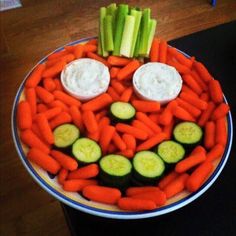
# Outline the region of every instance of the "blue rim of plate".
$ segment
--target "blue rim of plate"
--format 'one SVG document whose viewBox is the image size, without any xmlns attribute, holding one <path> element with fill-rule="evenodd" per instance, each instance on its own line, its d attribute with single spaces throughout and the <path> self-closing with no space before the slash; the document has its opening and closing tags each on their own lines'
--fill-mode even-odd
<svg viewBox="0 0 236 236">
<path fill-rule="evenodd" d="M 222 171 L 229 157 L 232 145 L 233 137 L 233 125 L 231 113 L 230 111 L 227 116 L 228 131 L 228 135 L 226 147 L 223 155 L 219 163 L 216 168 L 212 174 L 205 183 L 201 186 L 199 190 L 190 194 L 182 199 L 178 201 L 151 211 L 133 212 L 120 212 L 100 209 L 93 207 L 88 206 L 77 202 L 65 196 L 53 188 L 40 177 L 36 172 L 30 163 L 27 159 L 22 148 L 18 134 L 17 130 L 16 115 L 16 107 L 19 101 L 20 96 L 23 90 L 25 82 L 28 77 L 37 65 L 42 63 L 46 60 L 48 56 L 56 52 L 63 50 L 65 46 L 69 46 L 88 41 L 89 40 L 97 38 L 98 37 L 89 37 L 74 41 L 59 48 L 49 54 L 39 61 L 29 72 L 25 77 L 18 90 L 14 100 L 11 117 L 11 125 L 13 140 L 18 154 L 22 162 L 26 169 L 36 182 L 45 190 L 53 196 L 58 200 L 71 207 L 81 211 L 87 213 L 97 216 L 102 217 L 117 219 L 140 219 L 153 217 L 169 213 L 178 209 L 190 203 L 196 199 L 204 193 L 216 180 Z M 177 50 L 188 57 L 190 56 L 180 50 Z M 227 103 L 225 96 L 224 97 L 224 101 Z"/>
</svg>

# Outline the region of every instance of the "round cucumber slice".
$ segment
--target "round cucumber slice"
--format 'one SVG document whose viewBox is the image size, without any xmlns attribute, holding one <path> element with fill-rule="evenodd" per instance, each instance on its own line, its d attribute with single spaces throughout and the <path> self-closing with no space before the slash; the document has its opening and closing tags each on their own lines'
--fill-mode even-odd
<svg viewBox="0 0 236 236">
<path fill-rule="evenodd" d="M 116 102 L 112 104 L 110 108 L 110 112 L 112 116 L 113 120 L 122 121 L 129 121 L 134 118 L 136 111 L 134 107 L 129 103 L 123 102 Z"/>
</svg>

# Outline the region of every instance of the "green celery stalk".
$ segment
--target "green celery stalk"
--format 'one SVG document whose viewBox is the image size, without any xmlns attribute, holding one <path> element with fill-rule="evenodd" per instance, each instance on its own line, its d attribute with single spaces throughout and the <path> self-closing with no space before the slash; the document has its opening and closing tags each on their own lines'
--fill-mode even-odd
<svg viewBox="0 0 236 236">
<path fill-rule="evenodd" d="M 143 14 L 141 22 L 141 33 L 140 46 L 139 53 L 141 56 L 146 54 L 148 45 L 149 28 L 150 16 L 150 12 L 151 12 L 150 8 L 147 8 L 143 10 Z"/>
<path fill-rule="evenodd" d="M 146 55 L 149 56 L 150 51 L 153 39 L 155 35 L 155 33 L 157 22 L 155 19 L 151 19 L 149 29 L 148 45 L 148 46 L 147 50 Z"/>
<path fill-rule="evenodd" d="M 105 43 L 105 50 L 109 51 L 113 51 L 114 47 L 113 38 L 112 20 L 112 16 L 110 15 L 106 15 L 104 19 L 104 27 Z"/>
<path fill-rule="evenodd" d="M 131 15 L 135 17 L 135 23 L 133 36 L 131 49 L 130 56 L 133 57 L 135 49 L 138 33 L 140 29 L 140 25 L 142 16 L 142 12 L 140 11 L 139 11 L 132 9 L 131 11 Z"/>
<path fill-rule="evenodd" d="M 114 48 L 113 55 L 117 55 L 118 56 L 120 55 L 120 51 L 122 36 L 123 31 L 124 27 L 125 19 L 126 15 L 128 15 L 129 9 L 128 5 L 124 4 L 119 4 L 118 7 L 116 15 L 116 26 L 115 31 L 114 44 Z"/>
<path fill-rule="evenodd" d="M 140 56 L 139 55 L 140 42 L 141 38 L 141 32 L 139 29 L 136 42 L 133 56 L 136 57 Z"/>
<path fill-rule="evenodd" d="M 105 49 L 105 39 L 104 24 L 104 19 L 106 15 L 106 9 L 105 7 L 101 7 L 100 10 L 99 25 L 99 33 L 100 39 L 101 51 L 101 55 L 105 57 L 108 56 L 108 52 Z"/>
<path fill-rule="evenodd" d="M 135 17 L 130 15 L 127 15 L 125 19 L 125 23 L 122 38 L 120 50 L 120 54 L 127 57 L 131 57 L 131 51 L 133 39 L 134 30 L 135 26 Z"/>
<path fill-rule="evenodd" d="M 116 18 L 117 8 L 116 3 L 114 3 L 110 4 L 107 8 L 107 15 L 111 15 L 112 16 L 113 36 L 113 40 L 114 38 L 115 32 L 116 22 Z"/>
</svg>

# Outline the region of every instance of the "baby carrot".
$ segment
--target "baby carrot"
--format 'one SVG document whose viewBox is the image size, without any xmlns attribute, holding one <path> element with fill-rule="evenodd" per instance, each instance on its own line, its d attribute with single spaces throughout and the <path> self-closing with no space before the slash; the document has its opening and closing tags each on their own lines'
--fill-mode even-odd
<svg viewBox="0 0 236 236">
<path fill-rule="evenodd" d="M 210 98 L 209 94 L 206 92 L 205 92 L 200 95 L 200 99 L 204 101 L 209 102 Z"/>
<path fill-rule="evenodd" d="M 121 95 L 124 91 L 126 89 L 123 84 L 117 81 L 113 81 L 115 80 L 111 81 L 111 85 L 118 94 Z"/>
<path fill-rule="evenodd" d="M 87 137 L 97 142 L 98 142 L 100 137 L 100 133 L 98 129 L 96 132 L 91 133 L 87 132 Z"/>
<path fill-rule="evenodd" d="M 129 149 L 130 149 L 134 151 L 136 148 L 136 140 L 132 135 L 124 133 L 122 136 L 122 138 L 126 144 L 128 150 Z"/>
<path fill-rule="evenodd" d="M 78 127 L 81 132 L 85 131 L 84 130 L 84 126 L 81 113 L 78 107 L 74 105 L 70 107 L 69 110 L 70 114 L 72 118 L 73 123 Z"/>
<path fill-rule="evenodd" d="M 42 101 L 47 104 L 47 103 L 51 103 L 54 99 L 54 98 L 53 94 L 48 91 L 42 87 L 41 86 L 37 86 L 35 89 L 37 97 Z"/>
<path fill-rule="evenodd" d="M 80 168 L 69 173 L 68 178 L 69 179 L 86 179 L 93 178 L 97 176 L 99 172 L 99 168 L 97 164 L 93 163 L 94 164 L 90 164 L 86 166 Z"/>
<path fill-rule="evenodd" d="M 137 60 L 133 60 L 131 61 L 118 72 L 117 77 L 118 80 L 122 80 L 126 79 L 134 72 L 140 67 L 140 62 Z"/>
<path fill-rule="evenodd" d="M 174 108 L 172 112 L 175 117 L 182 120 L 195 122 L 195 118 L 186 110 L 183 108 L 179 106 L 175 107 L 177 108 Z"/>
<path fill-rule="evenodd" d="M 167 138 L 166 137 L 167 141 L 169 139 L 171 139 L 173 129 L 174 125 L 174 120 L 171 120 L 173 121 L 169 124 L 163 127 L 163 132 L 165 133 Z"/>
<path fill-rule="evenodd" d="M 107 117 L 106 116 L 102 117 L 99 121 L 98 126 L 99 131 L 101 131 L 104 127 L 105 126 L 110 125 L 110 119 Z"/>
<path fill-rule="evenodd" d="M 171 60 L 167 60 L 167 64 L 174 67 L 180 74 L 188 74 L 190 73 L 190 69 L 186 66 L 181 64 L 177 61 Z"/>
<path fill-rule="evenodd" d="M 113 87 L 109 86 L 109 87 L 107 91 L 108 94 L 112 97 L 113 101 L 113 102 L 118 101 L 120 100 L 120 96 L 119 95 L 115 90 Z"/>
<path fill-rule="evenodd" d="M 198 98 L 198 95 L 190 88 L 185 84 L 182 85 L 182 90 L 181 91 L 191 95 L 197 98 Z"/>
<path fill-rule="evenodd" d="M 101 130 L 99 142 L 103 152 L 103 154 L 106 154 L 110 143 L 114 134 L 115 130 L 115 128 L 113 126 L 107 125 L 105 126 L 104 126 L 102 130 Z"/>
<path fill-rule="evenodd" d="M 79 107 L 81 105 L 80 101 L 73 97 L 69 95 L 64 92 L 55 90 L 53 93 L 53 94 L 55 98 L 56 99 L 57 99 L 63 102 L 67 105 L 71 106 L 74 105 Z"/>
<path fill-rule="evenodd" d="M 49 67 L 50 67 L 61 61 L 63 61 L 67 63 L 68 63 L 74 60 L 75 58 L 75 56 L 71 53 L 69 53 L 61 57 L 49 60 L 46 62 L 46 66 Z"/>
<path fill-rule="evenodd" d="M 222 103 L 220 104 L 219 104 L 213 112 L 211 116 L 211 119 L 214 120 L 215 120 L 225 117 L 227 113 L 228 113 L 230 109 L 228 104 Z"/>
<path fill-rule="evenodd" d="M 211 149 L 215 144 L 215 133 L 216 135 L 215 129 L 216 131 L 215 123 L 211 121 L 210 121 L 206 123 L 205 128 L 204 141 L 204 145 L 207 149 Z"/>
<path fill-rule="evenodd" d="M 193 65 L 196 70 L 200 76 L 203 80 L 204 82 L 208 83 L 212 78 L 212 77 L 206 68 L 202 63 L 195 61 L 194 61 Z"/>
<path fill-rule="evenodd" d="M 100 112 L 96 113 L 95 117 L 98 123 L 101 119 L 101 118 L 105 117 L 107 114 L 107 110 L 103 109 L 105 110 L 101 110 Z"/>
<path fill-rule="evenodd" d="M 28 88 L 34 88 L 38 85 L 42 78 L 42 74 L 44 71 L 46 67 L 46 65 L 44 64 L 39 64 L 33 71 L 30 75 L 28 79 L 26 81 L 25 86 Z"/>
<path fill-rule="evenodd" d="M 50 148 L 33 132 L 29 129 L 22 131 L 20 134 L 21 141 L 27 145 L 32 148 L 36 148 L 39 149 L 45 153 L 49 154 L 48 153 L 50 152 Z"/>
<path fill-rule="evenodd" d="M 115 145 L 119 150 L 123 151 L 127 148 L 125 143 L 117 132 L 115 131 L 113 135 L 112 140 Z"/>
<path fill-rule="evenodd" d="M 42 72 L 42 77 L 44 78 L 49 77 L 53 77 L 59 74 L 64 68 L 66 64 L 66 62 L 64 61 L 60 61 L 56 63 L 50 67 L 44 70 L 43 74 Z"/>
<path fill-rule="evenodd" d="M 227 142 L 227 135 L 226 124 L 225 117 L 221 118 L 217 120 L 216 119 L 215 135 L 215 143 L 218 144 L 223 144 L 221 145 L 225 146 Z"/>
<path fill-rule="evenodd" d="M 212 101 L 216 103 L 220 103 L 223 102 L 223 93 L 221 87 L 221 86 L 218 80 L 210 80 L 209 83 L 209 90 Z"/>
<path fill-rule="evenodd" d="M 59 173 L 57 177 L 57 181 L 58 179 L 59 184 L 63 185 L 65 180 L 67 179 L 68 174 L 68 170 L 63 168 L 61 168 L 61 171 L 60 169 Z"/>
<path fill-rule="evenodd" d="M 63 185 L 63 189 L 66 191 L 75 192 L 83 191 L 81 190 L 87 186 L 92 185 L 98 185 L 97 180 L 89 179 L 70 179 L 72 180 L 68 180 L 64 181 Z"/>
<path fill-rule="evenodd" d="M 43 112 L 43 113 L 48 120 L 52 119 L 53 118 L 62 112 L 62 108 L 60 107 L 55 107 L 53 108 L 46 110 L 48 111 Z"/>
<path fill-rule="evenodd" d="M 31 148 L 27 154 L 27 158 L 31 161 L 33 162 L 45 170 L 53 174 L 55 174 L 59 171 L 61 167 L 59 163 L 49 155 L 45 153 L 39 149 L 35 148 Z"/>
<path fill-rule="evenodd" d="M 128 158 L 133 158 L 134 156 L 134 151 L 131 149 L 126 149 L 117 153 L 118 154 L 124 156 Z"/>
<path fill-rule="evenodd" d="M 32 124 L 32 116 L 29 102 L 25 101 L 20 101 L 17 108 L 17 122 L 20 129 L 26 129 L 31 128 Z"/>
<path fill-rule="evenodd" d="M 97 45 L 91 44 L 85 44 L 83 45 L 84 51 L 85 52 L 87 53 L 88 52 L 96 52 L 97 50 Z"/>
<path fill-rule="evenodd" d="M 187 171 L 193 167 L 198 165 L 206 160 L 206 155 L 202 153 L 198 152 L 200 153 L 197 153 L 193 155 L 191 155 L 185 158 L 179 162 L 177 164 L 175 167 L 175 171 L 178 173 L 183 173 Z"/>
<path fill-rule="evenodd" d="M 203 91 L 207 91 L 208 89 L 208 84 L 207 86 L 206 82 L 203 81 L 195 70 L 191 70 L 191 74 L 190 72 L 191 75 L 203 90 Z"/>
<path fill-rule="evenodd" d="M 36 110 L 38 114 L 39 113 L 44 112 L 48 110 L 48 107 L 46 105 L 42 103 L 38 103 L 36 106 Z"/>
<path fill-rule="evenodd" d="M 73 52 L 74 55 L 76 59 L 82 58 L 84 55 L 84 49 L 83 45 L 79 44 L 75 46 Z"/>
<path fill-rule="evenodd" d="M 151 113 L 149 116 L 150 119 L 155 123 L 159 123 L 160 115 L 160 114 L 155 113 Z"/>
<path fill-rule="evenodd" d="M 85 45 L 89 45 L 87 44 L 93 45 L 97 45 L 98 44 L 98 40 L 96 39 L 92 39 L 88 41 Z"/>
<path fill-rule="evenodd" d="M 192 105 L 184 100 L 180 98 L 177 98 L 176 100 L 179 106 L 186 110 L 188 112 L 194 117 L 197 117 L 201 115 L 201 110 Z"/>
<path fill-rule="evenodd" d="M 103 203 L 108 204 L 116 204 L 117 202 L 121 197 L 121 193 L 119 189 L 109 187 L 101 186 L 92 185 L 88 186 L 85 186 L 87 187 L 83 188 L 82 194 L 87 198 L 94 201 Z"/>
<path fill-rule="evenodd" d="M 213 102 L 209 102 L 206 110 L 204 110 L 199 118 L 198 123 L 198 125 L 203 127 L 209 119 L 212 114 L 212 112 L 213 112 L 215 108 L 215 104 Z"/>
<path fill-rule="evenodd" d="M 144 112 L 156 112 L 160 110 L 160 104 L 159 102 L 151 101 L 134 100 L 132 102 L 133 107 L 134 106 L 137 111 Z"/>
<path fill-rule="evenodd" d="M 130 100 L 133 93 L 133 88 L 131 87 L 129 87 L 125 89 L 123 93 L 122 93 L 120 97 L 120 101 L 125 102 L 129 102 L 129 100 Z"/>
<path fill-rule="evenodd" d="M 164 189 L 168 184 L 176 179 L 177 179 L 177 178 L 179 175 L 177 172 L 173 171 L 171 172 L 167 175 L 165 176 L 159 181 L 158 186 L 159 187 L 162 189 Z"/>
<path fill-rule="evenodd" d="M 63 91 L 63 87 L 60 80 L 56 78 L 52 80 L 54 81 L 56 88 L 55 86 L 55 90 L 58 90 Z"/>
<path fill-rule="evenodd" d="M 208 106 L 207 102 L 204 101 L 191 95 L 184 92 L 181 92 L 180 97 L 181 98 L 187 102 L 188 102 L 194 106 L 201 110 L 206 110 L 207 108 L 207 104 Z"/>
<path fill-rule="evenodd" d="M 158 62 L 159 58 L 159 54 L 160 40 L 158 38 L 154 38 L 152 42 L 152 44 L 150 52 L 150 62 Z"/>
<path fill-rule="evenodd" d="M 206 156 L 206 160 L 212 162 L 217 159 L 220 158 L 224 151 L 224 146 L 220 144 L 216 144 L 207 154 Z"/>
<path fill-rule="evenodd" d="M 120 69 L 121 68 L 116 67 L 112 67 L 109 72 L 110 72 L 110 75 L 111 79 L 115 79 L 116 78 L 118 73 Z"/>
<path fill-rule="evenodd" d="M 112 154 L 118 151 L 116 146 L 112 143 L 111 142 L 108 148 L 108 153 L 111 154 Z"/>
<path fill-rule="evenodd" d="M 136 151 L 148 150 L 149 149 L 153 147 L 159 143 L 166 139 L 166 134 L 162 132 L 160 133 L 159 133 L 153 136 L 145 141 L 139 145 L 137 147 Z"/>
<path fill-rule="evenodd" d="M 190 154 L 190 155 L 194 155 L 198 153 L 202 153 L 202 154 L 206 155 L 206 151 L 205 148 L 199 145 L 197 146 L 196 146 Z"/>
<path fill-rule="evenodd" d="M 156 207 L 156 203 L 150 200 L 140 199 L 136 199 L 129 197 L 122 197 L 124 198 L 120 198 L 118 202 L 118 207 L 123 210 L 134 211 L 154 210 Z"/>
<path fill-rule="evenodd" d="M 69 53 L 65 50 L 61 50 L 63 51 L 54 52 L 53 54 L 49 55 L 47 59 L 50 60 L 62 57 L 63 56 L 68 54 Z"/>
<path fill-rule="evenodd" d="M 35 89 L 33 88 L 28 88 L 28 89 L 26 88 L 25 90 L 26 102 L 27 100 L 30 106 L 30 108 L 32 115 L 32 117 L 36 114 L 37 110 L 36 94 Z"/>
<path fill-rule="evenodd" d="M 176 107 L 177 107 L 178 103 L 177 104 L 176 100 L 174 100 L 169 103 L 168 104 L 161 114 L 160 113 L 159 119 L 159 123 L 163 125 L 168 125 L 172 122 L 173 118 L 173 114 L 172 110 Z"/>
<path fill-rule="evenodd" d="M 69 110 L 68 106 L 66 104 L 59 100 L 54 100 L 54 101 L 48 104 L 48 105 L 50 108 L 59 107 L 63 110 L 62 111 L 68 112 Z"/>
<path fill-rule="evenodd" d="M 116 126 L 116 130 L 123 133 L 127 133 L 132 135 L 133 136 L 137 139 L 143 140 L 147 139 L 148 135 L 145 131 L 142 130 L 132 126 L 125 124 L 121 123 L 117 123 Z"/>
<path fill-rule="evenodd" d="M 110 65 L 115 66 L 125 66 L 131 62 L 131 60 L 127 58 L 116 56 L 109 56 L 107 60 Z"/>
<path fill-rule="evenodd" d="M 166 63 L 167 55 L 167 48 L 168 46 L 166 41 L 165 40 L 161 40 L 159 44 L 159 62 L 164 63 Z"/>
<path fill-rule="evenodd" d="M 37 115 L 36 121 L 40 130 L 42 134 L 42 135 L 47 142 L 47 143 L 52 144 L 54 143 L 54 137 L 52 131 L 52 130 L 47 119 L 45 115 L 41 113 Z"/>
<path fill-rule="evenodd" d="M 145 131 L 148 135 L 150 137 L 152 137 L 154 135 L 154 131 L 149 127 L 147 126 L 142 122 L 138 120 L 134 120 L 132 123 L 132 126 Z"/>
<path fill-rule="evenodd" d="M 88 132 L 93 133 L 97 131 L 98 129 L 98 124 L 96 120 L 95 116 L 93 112 L 88 110 L 89 111 L 84 111 L 82 115 L 82 117 L 83 123 L 88 131 Z"/>
<path fill-rule="evenodd" d="M 33 131 L 34 134 L 42 141 L 49 146 L 46 141 L 45 139 L 44 141 L 44 137 L 43 137 L 41 132 L 37 124 L 38 123 L 33 122 L 32 124 L 31 131 Z"/>
<path fill-rule="evenodd" d="M 163 190 L 166 195 L 167 199 L 168 199 L 172 197 L 181 192 L 185 188 L 185 184 L 189 176 L 188 174 L 184 173 L 182 174 L 165 186 Z"/>
<path fill-rule="evenodd" d="M 196 168 L 187 180 L 186 183 L 186 188 L 189 190 L 187 191 L 193 192 L 198 190 L 207 178 L 212 171 L 213 169 L 213 165 L 211 162 L 205 161 L 205 162 L 200 165 L 200 166 Z"/>
<path fill-rule="evenodd" d="M 62 152 L 55 150 L 51 150 L 50 154 L 51 154 L 54 159 L 64 168 L 70 171 L 76 170 L 77 169 L 78 165 L 77 161 L 73 158 L 67 155 Z"/>
<path fill-rule="evenodd" d="M 45 78 L 43 81 L 43 85 L 46 90 L 50 92 L 54 91 L 56 89 L 56 85 L 53 79 L 51 78 Z"/>
<path fill-rule="evenodd" d="M 101 109 L 107 106 L 111 103 L 112 103 L 112 99 L 110 95 L 106 93 L 105 93 L 87 102 L 82 105 L 82 110 L 87 110 L 96 111 Z"/>
<path fill-rule="evenodd" d="M 73 120 L 72 119 L 70 115 L 66 112 L 61 112 L 58 116 L 54 117 L 50 122 L 51 123 L 49 123 L 52 130 L 58 126 L 62 124 L 69 123 Z"/>
<path fill-rule="evenodd" d="M 144 193 L 153 192 L 161 189 L 157 188 L 159 187 L 151 186 L 142 186 L 138 187 L 131 187 L 127 188 L 125 194 L 126 192 L 126 196 L 131 197 L 135 195 Z"/>
<path fill-rule="evenodd" d="M 186 74 L 182 76 L 182 78 L 184 82 L 185 83 L 196 93 L 199 95 L 203 92 L 202 88 L 200 86 L 194 79 L 190 74 Z"/>
<path fill-rule="evenodd" d="M 94 59 L 102 63 L 109 68 L 110 68 L 110 64 L 106 61 L 108 60 L 106 60 L 102 57 L 101 57 L 96 54 L 92 52 L 88 52 L 87 54 L 87 58 L 88 57 L 92 59 Z"/>
</svg>

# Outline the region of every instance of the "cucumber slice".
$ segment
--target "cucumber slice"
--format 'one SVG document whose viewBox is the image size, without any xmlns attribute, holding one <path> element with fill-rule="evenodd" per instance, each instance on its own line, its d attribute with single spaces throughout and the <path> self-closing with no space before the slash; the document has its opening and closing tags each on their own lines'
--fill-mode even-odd
<svg viewBox="0 0 236 236">
<path fill-rule="evenodd" d="M 174 129 L 173 132 L 174 137 L 176 141 L 182 144 L 187 145 L 194 145 L 198 144 L 201 140 L 203 135 L 203 132 L 200 126 L 199 127 L 196 123 L 190 122 L 182 122 L 178 124 L 177 124 Z"/>
<path fill-rule="evenodd" d="M 54 145 L 59 148 L 65 148 L 71 145 L 75 142 L 75 140 L 79 138 L 80 134 L 80 132 L 78 128 L 75 125 L 71 124 L 63 124 L 54 129 L 53 133 L 54 139 Z"/>
<path fill-rule="evenodd" d="M 100 158 L 102 154 L 102 152 L 100 146 L 94 141 L 90 139 L 86 138 L 81 138 L 74 142 L 74 143 L 72 147 L 72 152 L 76 159 L 80 162 L 84 164 L 87 164 L 97 162 Z"/>
<path fill-rule="evenodd" d="M 121 122 L 124 121 L 128 121 L 132 120 L 135 116 L 136 111 L 134 107 L 129 103 L 123 102 L 114 102 L 116 103 L 112 103 L 111 107 L 110 105 L 110 110 L 111 118 L 115 121 Z"/>
<path fill-rule="evenodd" d="M 150 184 L 154 184 L 158 178 L 162 175 L 165 169 L 165 165 L 163 161 L 156 153 L 149 151 L 143 151 L 136 153 L 136 154 L 133 159 L 134 174 L 135 176 L 134 177 L 139 181 Z"/>
<path fill-rule="evenodd" d="M 184 158 L 185 154 L 185 150 L 182 145 L 174 141 L 172 141 L 168 140 L 170 141 L 165 141 L 159 144 L 157 148 L 157 153 L 162 159 L 165 163 L 171 164 L 179 162 L 180 160 Z"/>
</svg>

